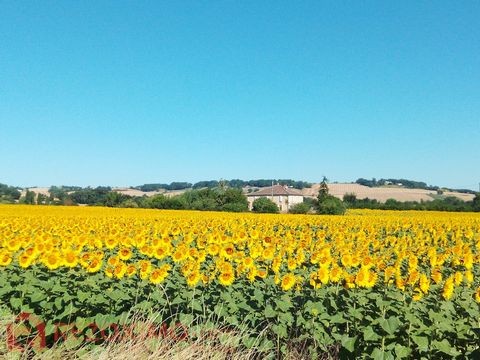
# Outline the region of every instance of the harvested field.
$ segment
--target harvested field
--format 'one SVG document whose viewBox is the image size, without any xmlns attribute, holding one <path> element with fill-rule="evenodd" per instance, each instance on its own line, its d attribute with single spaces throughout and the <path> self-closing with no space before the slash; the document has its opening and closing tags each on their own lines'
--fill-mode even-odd
<svg viewBox="0 0 480 360">
<path fill-rule="evenodd" d="M 341 183 L 337 184 L 329 184 L 329 190 L 331 194 L 341 199 L 345 193 L 355 193 L 358 199 L 365 199 L 363 198 L 375 199 L 380 202 L 385 202 L 386 200 L 391 198 L 400 201 L 426 201 L 433 200 L 436 195 L 436 191 L 417 189 L 411 189 L 396 187 L 380 187 L 374 188 L 352 183 Z M 445 192 L 443 196 L 454 196 L 465 201 L 471 201 L 474 197 L 474 195 L 455 192 Z M 308 196 L 317 197 L 320 184 L 314 184 L 311 188 L 302 189 L 303 196 Z"/>
</svg>

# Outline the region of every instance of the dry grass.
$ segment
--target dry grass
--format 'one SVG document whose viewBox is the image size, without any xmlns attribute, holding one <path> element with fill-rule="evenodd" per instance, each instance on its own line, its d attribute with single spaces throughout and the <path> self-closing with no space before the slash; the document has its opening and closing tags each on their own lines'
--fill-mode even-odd
<svg viewBox="0 0 480 360">
<path fill-rule="evenodd" d="M 84 344 L 72 349 L 64 343 L 59 343 L 50 348 L 37 353 L 30 349 L 23 351 L 16 350 L 11 351 L 7 348 L 6 333 L 7 324 L 12 323 L 13 317 L 4 315 L 0 323 L 0 358 L 8 360 L 56 360 L 75 359 L 88 360 L 127 359 L 135 360 L 158 359 L 198 360 L 217 359 L 254 359 L 258 358 L 255 351 L 246 349 L 240 346 L 242 334 L 227 333 L 218 328 L 215 332 L 211 331 L 194 338 L 180 339 L 170 336 L 151 336 L 153 322 L 143 320 L 137 323 L 138 332 L 125 334 L 121 332 L 105 343 L 98 345 Z"/>
<path fill-rule="evenodd" d="M 287 354 L 281 355 L 273 351 L 269 352 L 259 351 L 258 346 L 248 349 L 241 345 L 243 336 L 248 336 L 248 331 L 236 333 L 222 328 L 217 328 L 213 331 L 209 331 L 193 339 L 180 340 L 166 337 L 152 337 L 148 330 L 153 323 L 149 321 L 141 321 L 139 328 L 144 329 L 133 336 L 119 333 L 117 338 L 99 345 L 90 345 L 84 344 L 70 349 L 65 343 L 59 343 L 40 352 L 36 352 L 31 349 L 22 350 L 8 350 L 6 338 L 6 327 L 13 322 L 14 317 L 9 315 L 0 315 L 0 358 L 7 360 L 103 360 L 117 359 L 122 360 L 236 360 L 284 359 L 289 360 L 305 360 L 311 358 L 304 347 L 297 345 L 290 348 Z M 318 354 L 318 360 L 338 359 L 339 346 L 333 346 L 328 353 Z"/>
<path fill-rule="evenodd" d="M 152 336 L 151 331 L 155 321 L 137 318 L 135 335 L 119 332 L 116 338 L 99 345 L 84 344 L 71 348 L 65 343 L 59 343 L 40 352 L 36 352 L 31 349 L 27 349 L 23 351 L 7 349 L 7 325 L 13 323 L 15 317 L 4 310 L 0 310 L 0 358 L 7 360 L 65 360 L 69 359 L 88 360 L 107 360 L 112 359 L 145 360 L 153 359 L 168 360 L 239 360 L 248 359 L 255 360 L 269 358 L 274 359 L 278 358 L 278 354 L 265 352 L 260 352 L 258 346 L 251 349 L 245 348 L 242 344 L 243 337 L 251 335 L 248 329 L 238 332 L 234 332 L 224 327 L 216 327 L 207 331 L 201 331 L 185 339 L 179 339 L 172 336 Z M 304 349 L 296 347 L 290 350 L 289 354 L 281 357 L 288 360 L 298 360 L 310 358 L 305 353 Z M 325 354 L 325 359 L 333 358 L 330 354 Z"/>
</svg>

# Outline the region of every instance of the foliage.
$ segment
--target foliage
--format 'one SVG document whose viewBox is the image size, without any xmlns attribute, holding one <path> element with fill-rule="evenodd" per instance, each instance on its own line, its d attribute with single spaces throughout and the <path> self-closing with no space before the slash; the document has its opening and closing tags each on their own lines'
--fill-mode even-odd
<svg viewBox="0 0 480 360">
<path fill-rule="evenodd" d="M 424 182 L 405 179 L 384 179 L 376 180 L 374 177 L 371 181 L 363 178 L 360 178 L 356 180 L 357 185 L 358 184 L 370 187 L 375 187 L 389 185 L 396 185 L 401 186 L 407 188 L 415 189 L 437 190 L 439 186 L 429 186 Z"/>
<path fill-rule="evenodd" d="M 139 186 L 134 187 L 134 189 L 137 189 L 141 191 L 148 192 L 157 191 L 162 189 L 165 190 L 182 190 L 187 189 L 192 187 L 192 184 L 187 182 L 173 182 L 169 184 L 162 183 L 146 184 Z"/>
<path fill-rule="evenodd" d="M 156 195 L 149 199 L 145 200 L 147 207 L 162 209 L 179 209 L 217 211 L 230 211 L 239 212 L 248 211 L 248 202 L 245 196 L 240 189 L 226 188 L 216 188 L 214 189 L 204 188 L 197 190 L 189 190 L 182 194 L 169 197 L 162 194 Z"/>
<path fill-rule="evenodd" d="M 74 202 L 78 204 L 99 205 L 106 205 L 107 195 L 111 192 L 111 188 L 107 187 L 98 187 L 94 188 L 86 187 L 88 188 L 80 189 L 75 191 L 69 195 Z"/>
<path fill-rule="evenodd" d="M 329 196 L 329 189 L 327 183 L 328 179 L 324 176 L 320 184 L 319 190 L 317 198 L 317 201 L 320 203 L 327 199 Z"/>
<path fill-rule="evenodd" d="M 345 202 L 348 208 L 365 209 L 394 210 L 411 210 L 434 211 L 465 212 L 475 211 L 480 211 L 477 204 L 477 210 L 475 207 L 475 199 L 472 201 L 464 201 L 455 197 L 448 196 L 439 199 L 435 199 L 431 201 L 423 201 L 419 202 L 413 201 L 407 201 L 401 202 L 394 199 L 388 199 L 384 204 L 374 199 L 367 198 L 363 199 L 355 199 L 351 198 Z"/>
<path fill-rule="evenodd" d="M 25 195 L 19 199 L 19 203 L 23 204 L 34 205 L 36 202 L 36 196 L 35 192 L 31 191 L 28 189 L 27 188 Z"/>
<path fill-rule="evenodd" d="M 304 202 L 293 205 L 289 210 L 289 213 L 296 214 L 306 214 L 310 211 L 311 207 L 310 205 Z"/>
<path fill-rule="evenodd" d="M 38 192 L 36 202 L 38 205 L 47 204 L 48 202 L 48 198 L 45 194 L 39 193 Z"/>
<path fill-rule="evenodd" d="M 0 183 L 0 203 L 12 203 L 19 199 L 21 195 L 20 191 L 17 188 Z"/>
<path fill-rule="evenodd" d="M 256 199 L 255 199 L 252 204 L 252 211 L 258 213 L 279 213 L 279 209 L 277 205 L 270 199 L 266 197 L 260 197 Z"/>
<path fill-rule="evenodd" d="M 388 185 L 394 185 L 401 186 L 405 188 L 415 189 L 419 189 L 432 190 L 442 192 L 445 190 L 449 191 L 453 191 L 462 193 L 475 194 L 475 191 L 468 189 L 459 189 L 441 188 L 437 186 L 429 186 L 424 182 L 405 179 L 383 179 L 377 180 L 373 177 L 371 180 L 360 178 L 355 181 L 355 183 L 365 186 L 372 187 L 376 187 Z"/>
<path fill-rule="evenodd" d="M 131 196 L 119 193 L 120 192 L 110 191 L 112 192 L 108 192 L 106 196 L 104 201 L 104 205 L 110 207 L 117 207 L 121 205 L 126 202 L 126 201 L 131 199 Z"/>
<path fill-rule="evenodd" d="M 345 193 L 343 197 L 343 202 L 349 204 L 355 204 L 357 200 L 357 197 L 355 193 Z"/>
<path fill-rule="evenodd" d="M 320 185 L 316 203 L 317 213 L 324 215 L 343 215 L 346 211 L 346 207 L 344 203 L 339 199 L 329 194 L 329 189 L 327 183 L 328 179 L 324 176 Z"/>
<path fill-rule="evenodd" d="M 318 202 L 317 207 L 317 212 L 318 214 L 327 215 L 343 215 L 346 211 L 346 207 L 344 203 L 339 199 L 331 195 L 328 195 L 324 198 L 323 198 L 321 202 Z"/>
<path fill-rule="evenodd" d="M 472 207 L 473 211 L 480 212 L 480 193 L 477 193 L 475 197 L 472 202 Z"/>
</svg>

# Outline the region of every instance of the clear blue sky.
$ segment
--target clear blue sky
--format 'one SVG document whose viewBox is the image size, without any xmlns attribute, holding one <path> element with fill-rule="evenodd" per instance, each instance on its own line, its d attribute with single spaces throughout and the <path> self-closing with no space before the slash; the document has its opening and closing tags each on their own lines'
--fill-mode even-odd
<svg viewBox="0 0 480 360">
<path fill-rule="evenodd" d="M 142 183 L 220 179 L 290 178 L 318 182 L 324 174 L 332 181 L 354 181 L 359 177 L 394 178 L 401 177 L 443 186 L 478 188 L 480 169 L 480 1 L 341 2 L 337 1 L 150 1 L 1 1 L 0 11 L 0 182 L 18 186 L 79 185 L 137 185 Z"/>
</svg>

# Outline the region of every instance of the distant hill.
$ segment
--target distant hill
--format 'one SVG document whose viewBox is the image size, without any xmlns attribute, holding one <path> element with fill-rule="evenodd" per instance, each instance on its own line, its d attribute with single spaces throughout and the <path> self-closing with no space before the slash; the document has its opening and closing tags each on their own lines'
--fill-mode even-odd
<svg viewBox="0 0 480 360">
<path fill-rule="evenodd" d="M 363 199 L 368 198 L 383 203 L 390 198 L 401 202 L 410 201 L 429 201 L 452 196 L 465 201 L 471 201 L 475 196 L 475 192 L 471 190 L 449 190 L 435 186 L 430 186 L 423 182 L 403 179 L 392 179 L 368 180 L 360 178 L 354 183 L 328 183 L 330 194 L 342 199 L 345 194 L 351 193 L 355 194 L 357 199 Z M 147 184 L 134 187 L 112 188 L 105 186 L 105 190 L 117 192 L 121 194 L 136 197 L 145 196 L 149 197 L 159 194 L 164 194 L 168 196 L 178 195 L 190 189 L 209 188 L 222 186 L 242 188 L 245 194 L 263 187 L 278 183 L 301 190 L 303 195 L 307 197 L 316 197 L 319 189 L 319 184 L 312 184 L 305 181 L 265 179 L 244 181 L 237 179 L 232 180 L 221 180 L 201 181 L 194 184 L 186 182 L 175 182 L 168 184 Z M 65 193 L 70 194 L 83 188 L 80 187 L 33 187 L 28 190 L 46 196 L 50 195 L 49 190 L 62 188 Z M 16 188 L 4 186 L 5 192 Z M 25 196 L 27 188 L 21 191 L 21 196 Z"/>
<path fill-rule="evenodd" d="M 382 203 L 391 198 L 400 201 L 430 201 L 442 197 L 453 196 L 465 201 L 471 201 L 476 195 L 452 191 L 444 191 L 440 197 L 437 193 L 437 190 L 431 190 L 410 188 L 385 186 L 383 187 L 370 187 L 354 183 L 333 183 L 328 185 L 330 194 L 342 199 L 345 194 L 350 193 L 354 193 L 358 199 L 366 199 L 364 198 L 374 199 Z M 302 190 L 303 196 L 316 197 L 319 189 L 319 184 L 315 184 L 311 187 Z"/>
</svg>

